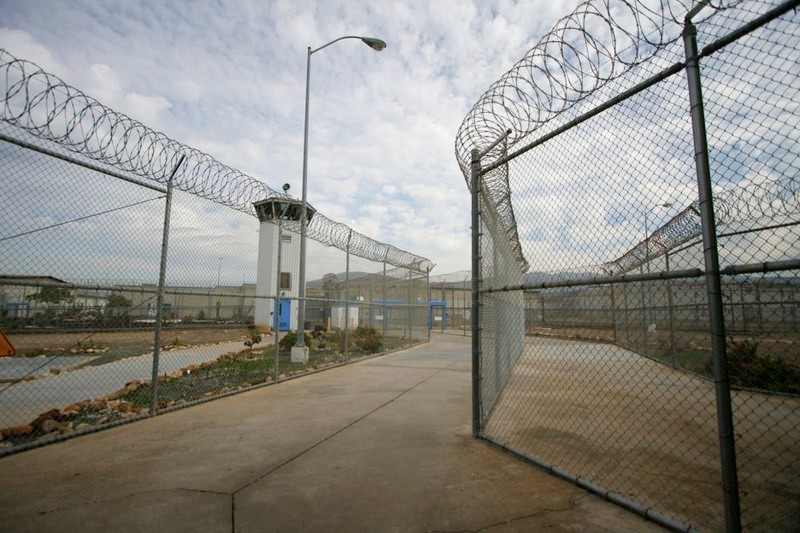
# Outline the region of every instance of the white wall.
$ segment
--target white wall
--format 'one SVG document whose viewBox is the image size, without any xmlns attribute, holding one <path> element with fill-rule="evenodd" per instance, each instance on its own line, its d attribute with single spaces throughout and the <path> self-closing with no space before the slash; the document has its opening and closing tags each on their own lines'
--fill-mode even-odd
<svg viewBox="0 0 800 533">
<path fill-rule="evenodd" d="M 259 229 L 259 243 L 256 282 L 255 324 L 263 328 L 271 328 L 273 321 L 274 298 L 276 293 L 277 279 L 277 254 L 278 226 L 269 222 L 261 222 Z M 281 271 L 291 273 L 291 288 L 282 290 L 281 297 L 286 298 L 297 297 L 298 293 L 300 246 L 300 238 L 299 234 L 283 229 L 282 234 L 291 238 L 291 242 L 284 242 L 281 257 Z M 293 331 L 297 326 L 297 300 L 292 300 L 292 307 L 290 327 Z"/>
</svg>

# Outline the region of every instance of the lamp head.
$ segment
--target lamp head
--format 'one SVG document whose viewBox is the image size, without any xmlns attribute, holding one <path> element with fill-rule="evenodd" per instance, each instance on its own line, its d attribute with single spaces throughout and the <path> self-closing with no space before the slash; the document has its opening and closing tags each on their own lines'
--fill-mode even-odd
<svg viewBox="0 0 800 533">
<path fill-rule="evenodd" d="M 376 51 L 381 51 L 386 48 L 387 44 L 383 40 L 376 38 L 366 37 L 362 37 L 361 40 L 367 45 L 371 48 Z"/>
<path fill-rule="evenodd" d="M 283 188 L 284 193 L 287 193 L 290 188 L 290 187 L 289 183 L 285 183 L 282 188 Z"/>
</svg>

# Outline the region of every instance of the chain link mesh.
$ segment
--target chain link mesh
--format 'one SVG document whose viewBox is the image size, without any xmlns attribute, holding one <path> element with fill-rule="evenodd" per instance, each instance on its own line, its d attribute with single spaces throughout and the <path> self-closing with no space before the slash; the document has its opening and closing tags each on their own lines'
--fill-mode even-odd
<svg viewBox="0 0 800 533">
<path fill-rule="evenodd" d="M 471 318 L 471 308 L 472 302 L 471 287 L 472 273 L 468 271 L 460 271 L 446 274 L 430 276 L 431 303 L 433 311 L 432 329 L 446 333 L 456 334 L 464 336 L 468 334 Z M 434 302 L 438 302 L 439 306 L 434 306 Z"/>
<path fill-rule="evenodd" d="M 221 163 L 208 154 L 175 141 L 135 120 L 111 109 L 28 61 L 16 58 L 0 48 L 0 64 L 5 90 L 2 103 L 2 120 L 37 139 L 47 140 L 94 161 L 131 174 L 144 180 L 164 185 L 183 155 L 187 158 L 179 168 L 174 178 L 176 188 L 213 201 L 221 205 L 255 216 L 254 202 L 277 196 L 285 196 L 260 181 Z M 434 267 L 431 261 L 351 230 L 348 226 L 317 213 L 308 224 L 307 236 L 316 241 L 343 251 L 349 246 L 350 253 L 362 258 L 425 271 Z M 300 231 L 298 222 L 289 229 Z"/>
<path fill-rule="evenodd" d="M 298 239 L 298 223 L 281 220 L 282 236 L 259 261 L 260 232 L 273 226 L 261 226 L 251 202 L 282 194 L 194 149 L 178 143 L 106 107 L 27 62 L 0 51 L 0 65 L 6 89 L 0 114 L 0 156 L 3 191 L 0 201 L 0 356 L 9 355 L 5 339 L 15 347 L 16 356 L 0 357 L 0 455 L 202 401 L 382 351 L 398 349 L 428 338 L 427 274 L 433 264 L 426 259 L 369 238 L 317 213 L 309 226 L 308 237 L 340 251 L 311 247 L 308 264 L 341 260 L 343 272 L 347 253 L 372 260 L 368 267 L 380 272 L 350 282 L 349 294 L 339 282 L 337 292 L 310 289 L 307 295 L 311 355 L 307 363 L 291 362 L 287 330 L 278 323 L 284 305 L 297 310 L 296 285 L 284 256 L 279 280 L 257 292 L 256 271 L 269 265 L 278 274 L 277 242 L 288 255 Z M 257 307 L 267 315 L 256 327 Z M 161 280 L 162 254 L 165 250 L 164 276 Z M 343 308 L 353 312 L 348 323 Z"/>
<path fill-rule="evenodd" d="M 665 525 L 715 530 L 725 527 L 718 410 L 710 329 L 712 308 L 705 279 L 703 233 L 682 33 L 689 3 L 672 2 L 655 9 L 650 3 L 605 1 L 581 5 L 484 94 L 464 120 L 456 141 L 457 157 L 469 184 L 470 149 L 490 146 L 509 127 L 512 133 L 483 157 L 480 197 L 480 434 L 632 508 L 654 512 Z M 696 15 L 719 255 L 724 320 L 742 525 L 748 530 L 789 531 L 796 529 L 800 496 L 795 480 L 800 473 L 800 348 L 797 329 L 800 254 L 798 112 L 798 19 L 791 3 L 746 1 L 715 3 Z"/>
</svg>

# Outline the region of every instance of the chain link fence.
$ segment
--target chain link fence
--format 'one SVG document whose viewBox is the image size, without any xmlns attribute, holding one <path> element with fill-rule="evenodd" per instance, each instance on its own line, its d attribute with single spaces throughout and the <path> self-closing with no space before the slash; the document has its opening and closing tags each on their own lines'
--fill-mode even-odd
<svg viewBox="0 0 800 533">
<path fill-rule="evenodd" d="M 471 296 L 471 284 L 472 276 L 470 271 L 460 271 L 447 274 L 431 276 L 430 281 L 431 320 L 429 324 L 432 330 L 440 332 L 465 336 L 470 334 L 471 308 L 472 303 Z"/>
<path fill-rule="evenodd" d="M 473 193 L 474 314 L 474 432 L 606 498 L 674 529 L 797 531 L 800 519 L 800 349 L 797 326 L 800 255 L 798 108 L 800 29 L 795 2 L 674 2 L 654 7 L 647 2 L 604 2 L 585 3 L 564 20 L 479 100 L 462 125 L 456 144 L 459 161 Z"/>
<path fill-rule="evenodd" d="M 262 222 L 251 203 L 266 198 L 286 203 L 294 200 L 192 148 L 177 143 L 109 109 L 34 66 L 0 51 L 6 91 L 0 123 L 0 151 L 3 191 L 0 200 L 0 332 L 0 455 L 126 422 L 344 362 L 427 340 L 427 279 L 432 263 L 424 258 L 371 239 L 316 213 L 309 228 L 308 264 L 324 264 L 336 272 L 332 288 L 315 279 L 308 283 L 306 324 L 311 353 L 308 362 L 291 362 L 298 294 L 291 261 L 297 261 L 298 221 L 286 218 Z M 353 281 L 350 270 L 351 255 L 375 272 Z M 266 279 L 261 271 L 276 272 L 275 279 Z"/>
</svg>

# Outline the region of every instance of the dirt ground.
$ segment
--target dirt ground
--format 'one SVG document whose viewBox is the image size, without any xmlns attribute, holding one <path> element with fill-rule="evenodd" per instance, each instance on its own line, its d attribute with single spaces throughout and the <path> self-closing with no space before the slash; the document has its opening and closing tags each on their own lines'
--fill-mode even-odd
<svg viewBox="0 0 800 533">
<path fill-rule="evenodd" d="M 673 369 L 609 344 L 529 337 L 525 350 L 485 425 L 486 434 L 510 446 L 701 529 L 722 530 L 720 475 L 714 383 Z M 800 517 L 800 492 L 797 481 L 800 471 L 800 398 L 793 395 L 732 391 L 732 400 L 744 526 L 755 531 L 795 531 Z M 484 379 L 484 388 L 491 396 L 493 381 Z"/>
<path fill-rule="evenodd" d="M 113 347 L 117 349 L 140 350 L 147 350 L 152 348 L 154 336 L 153 330 L 123 330 L 117 331 L 32 332 L 5 334 L 14 346 L 18 355 L 34 354 L 41 351 L 67 351 L 77 346 L 104 348 Z M 167 328 L 162 331 L 162 344 L 169 344 L 177 339 L 180 343 L 189 345 L 208 344 L 230 341 L 243 340 L 247 337 L 245 327 L 215 328 L 205 328 Z"/>
</svg>

